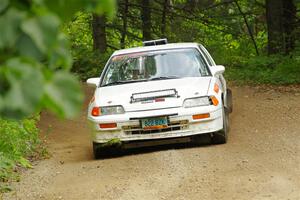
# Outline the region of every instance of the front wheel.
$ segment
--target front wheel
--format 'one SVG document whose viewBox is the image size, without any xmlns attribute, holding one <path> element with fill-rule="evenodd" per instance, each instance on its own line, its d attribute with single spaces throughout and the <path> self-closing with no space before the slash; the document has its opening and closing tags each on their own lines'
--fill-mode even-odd
<svg viewBox="0 0 300 200">
<path fill-rule="evenodd" d="M 103 150 L 105 149 L 103 149 L 101 144 L 93 142 L 93 154 L 95 159 L 98 159 L 102 157 L 103 155 Z"/>
<path fill-rule="evenodd" d="M 93 150 L 94 158 L 97 159 L 108 157 L 115 156 L 117 156 L 121 154 L 121 149 L 120 145 L 108 145 L 104 143 L 105 144 L 93 142 Z"/>
<path fill-rule="evenodd" d="M 227 99 L 226 103 L 227 101 L 227 106 L 226 106 L 228 113 L 232 113 L 233 109 L 232 93 L 233 92 L 229 89 L 227 89 L 227 97 L 226 95 Z"/>
<path fill-rule="evenodd" d="M 228 109 L 223 106 L 222 111 L 223 125 L 223 129 L 213 134 L 212 139 L 213 140 L 211 140 L 213 144 L 224 144 L 226 143 L 228 138 L 229 124 L 229 113 Z"/>
</svg>

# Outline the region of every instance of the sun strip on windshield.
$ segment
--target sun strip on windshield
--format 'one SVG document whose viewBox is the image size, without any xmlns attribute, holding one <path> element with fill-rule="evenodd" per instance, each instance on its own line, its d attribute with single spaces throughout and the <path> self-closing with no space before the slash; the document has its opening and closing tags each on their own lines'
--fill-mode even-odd
<svg viewBox="0 0 300 200">
<path fill-rule="evenodd" d="M 148 55 L 147 54 L 143 52 L 144 53 L 133 53 L 118 55 L 113 57 L 112 60 L 112 61 L 116 61 L 121 60 L 127 58 L 134 58 L 139 57 L 144 55 Z"/>
</svg>

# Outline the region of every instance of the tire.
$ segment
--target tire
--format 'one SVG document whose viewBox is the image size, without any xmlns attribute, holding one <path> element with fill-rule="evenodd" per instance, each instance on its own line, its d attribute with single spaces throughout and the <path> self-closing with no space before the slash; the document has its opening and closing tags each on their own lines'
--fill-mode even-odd
<svg viewBox="0 0 300 200">
<path fill-rule="evenodd" d="M 233 111 L 233 104 L 232 97 L 232 93 L 231 89 L 228 89 L 226 90 L 227 96 L 226 95 L 227 100 L 226 98 L 227 102 L 226 100 L 227 104 L 226 107 L 229 113 L 232 113 Z"/>
<path fill-rule="evenodd" d="M 106 146 L 105 144 L 93 142 L 93 154 L 95 159 L 99 159 L 102 158 L 115 156 L 120 155 L 121 151 L 121 147 L 119 146 Z"/>
<path fill-rule="evenodd" d="M 211 136 L 208 132 L 208 134 L 202 134 L 194 136 L 191 137 L 192 141 L 192 142 L 195 146 L 199 146 L 208 145 L 211 143 Z"/>
<path fill-rule="evenodd" d="M 102 151 L 101 144 L 93 142 L 93 154 L 95 159 L 98 159 L 102 157 L 102 155 L 101 157 Z"/>
<path fill-rule="evenodd" d="M 229 129 L 229 113 L 228 109 L 227 109 L 223 106 L 222 112 L 223 120 L 223 129 L 215 133 L 213 133 L 213 135 L 211 139 L 212 144 L 225 144 L 227 142 Z"/>
</svg>

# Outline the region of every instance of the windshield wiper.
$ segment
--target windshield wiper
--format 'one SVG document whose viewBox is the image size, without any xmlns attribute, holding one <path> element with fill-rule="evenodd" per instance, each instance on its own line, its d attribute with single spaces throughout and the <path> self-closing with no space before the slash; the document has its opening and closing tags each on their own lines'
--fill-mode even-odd
<svg viewBox="0 0 300 200">
<path fill-rule="evenodd" d="M 130 83 L 139 82 L 148 81 L 145 79 L 141 79 L 137 80 L 133 80 L 121 81 L 117 81 L 113 82 L 103 85 L 102 86 L 102 87 L 107 86 L 117 85 Z"/>
<path fill-rule="evenodd" d="M 147 79 L 151 81 L 152 80 L 160 80 L 175 79 L 179 78 L 181 77 L 173 76 L 160 76 L 158 77 L 154 77 L 149 79 Z"/>
</svg>

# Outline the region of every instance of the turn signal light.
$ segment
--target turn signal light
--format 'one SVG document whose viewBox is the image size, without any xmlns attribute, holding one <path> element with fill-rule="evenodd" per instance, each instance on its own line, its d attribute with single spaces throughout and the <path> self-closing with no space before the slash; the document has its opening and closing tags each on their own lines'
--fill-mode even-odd
<svg viewBox="0 0 300 200">
<path fill-rule="evenodd" d="M 220 103 L 219 102 L 218 99 L 214 96 L 212 96 L 210 97 L 213 105 L 216 106 Z"/>
<path fill-rule="evenodd" d="M 99 124 L 99 127 L 103 129 L 112 128 L 116 128 L 117 126 L 117 124 L 115 123 L 105 123 L 103 124 Z"/>
<path fill-rule="evenodd" d="M 217 94 L 219 91 L 219 86 L 216 82 L 214 85 L 214 90 Z"/>
<path fill-rule="evenodd" d="M 101 111 L 99 107 L 93 107 L 91 113 L 92 116 L 100 116 L 101 115 Z"/>
<path fill-rule="evenodd" d="M 210 114 L 208 113 L 204 113 L 206 114 L 197 114 L 192 116 L 194 120 L 201 119 L 209 118 L 210 116 Z"/>
</svg>

